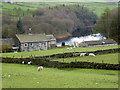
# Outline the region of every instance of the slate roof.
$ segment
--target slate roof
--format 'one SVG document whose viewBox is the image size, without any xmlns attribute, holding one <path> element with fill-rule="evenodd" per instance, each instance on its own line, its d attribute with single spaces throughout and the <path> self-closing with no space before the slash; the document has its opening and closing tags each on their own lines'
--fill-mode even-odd
<svg viewBox="0 0 120 90">
<path fill-rule="evenodd" d="M 112 39 L 108 39 L 106 40 L 102 40 L 90 41 L 85 41 L 83 42 L 89 45 L 96 45 L 109 44 L 117 44 L 117 42 Z"/>
<path fill-rule="evenodd" d="M 6 43 L 11 45 L 15 45 L 14 40 L 11 38 L 2 38 L 1 40 L 0 38 L 0 43 Z"/>
<path fill-rule="evenodd" d="M 19 40 L 21 43 L 30 42 L 35 42 L 46 41 L 50 41 L 51 38 L 55 38 L 54 37 L 53 35 L 48 35 L 48 36 L 44 34 L 16 34 L 16 36 Z"/>
<path fill-rule="evenodd" d="M 49 40 L 56 40 L 56 38 L 52 35 L 46 35 Z"/>
</svg>

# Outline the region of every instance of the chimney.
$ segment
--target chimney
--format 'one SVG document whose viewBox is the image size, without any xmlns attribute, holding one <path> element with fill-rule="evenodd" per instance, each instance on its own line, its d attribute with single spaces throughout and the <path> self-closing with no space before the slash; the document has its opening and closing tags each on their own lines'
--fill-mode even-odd
<svg viewBox="0 0 120 90">
<path fill-rule="evenodd" d="M 29 29 L 29 33 L 27 34 L 32 35 L 31 31 L 32 31 L 30 27 Z"/>
</svg>

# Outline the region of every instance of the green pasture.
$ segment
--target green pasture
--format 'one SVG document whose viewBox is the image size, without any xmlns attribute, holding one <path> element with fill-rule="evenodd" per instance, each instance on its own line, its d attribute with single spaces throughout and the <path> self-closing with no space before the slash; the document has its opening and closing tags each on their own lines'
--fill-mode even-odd
<svg viewBox="0 0 120 90">
<path fill-rule="evenodd" d="M 56 59 L 52 60 L 54 61 L 64 62 L 62 61 L 66 62 L 75 62 L 77 59 L 77 61 L 90 62 L 103 63 L 116 64 L 120 63 L 118 61 L 118 53 L 113 53 L 111 54 L 97 55 L 94 57 L 85 56 L 83 57 L 79 57 L 65 58 L 60 59 Z"/>
<path fill-rule="evenodd" d="M 62 4 L 67 5 L 78 5 L 87 7 L 87 8 L 95 13 L 99 16 L 103 13 L 105 8 L 107 7 L 111 9 L 111 10 L 118 7 L 117 3 L 103 2 L 89 2 L 85 1 L 87 2 L 38 2 L 40 3 L 36 2 L 18 2 L 13 4 L 3 3 L 2 4 L 2 9 L 3 13 L 6 13 L 11 15 L 15 15 L 15 11 L 12 9 L 16 8 L 20 8 L 25 11 L 28 9 L 30 10 L 34 10 L 38 8 L 45 8 L 52 7 L 53 8 L 58 5 L 64 5 Z M 12 12 L 8 13 L 8 10 Z"/>
<path fill-rule="evenodd" d="M 89 69 L 71 68 L 62 69 L 52 68 L 46 68 L 44 67 L 43 71 L 37 71 L 37 67 L 39 66 L 28 65 L 16 64 L 10 64 L 2 63 L 2 75 L 1 73 L 2 81 L 2 88 L 118 88 L 118 71 L 109 70 L 105 70 Z M 0 64 L 1 66 L 1 62 Z"/>
<path fill-rule="evenodd" d="M 43 56 L 55 54 L 61 53 L 74 52 L 82 52 L 93 51 L 100 50 L 111 49 L 118 48 L 118 45 L 113 45 L 115 46 L 108 46 L 94 47 L 79 47 L 74 49 L 68 50 L 67 51 L 67 47 L 60 48 L 60 47 L 47 50 L 36 51 L 24 52 L 12 53 L 14 52 L 11 53 L 0 53 L 0 56 L 2 54 L 2 57 L 10 57 L 19 58 L 23 57 L 21 58 L 30 57 L 32 54 L 33 57 L 38 56 Z"/>
<path fill-rule="evenodd" d="M 6 3 L 2 3 L 2 8 L 3 12 L 5 10 L 11 9 L 11 10 L 15 8 L 21 8 L 23 10 L 27 10 L 28 9 L 32 10 L 35 9 L 35 6 L 33 7 L 26 6 L 21 4 L 12 4 Z"/>
</svg>

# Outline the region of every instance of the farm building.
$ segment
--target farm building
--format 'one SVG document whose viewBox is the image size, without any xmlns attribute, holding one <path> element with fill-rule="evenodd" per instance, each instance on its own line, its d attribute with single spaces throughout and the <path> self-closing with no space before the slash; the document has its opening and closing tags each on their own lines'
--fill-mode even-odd
<svg viewBox="0 0 120 90">
<path fill-rule="evenodd" d="M 93 46 L 101 46 L 106 45 L 104 46 L 111 45 L 117 45 L 117 42 L 112 39 L 109 39 L 105 40 L 100 40 L 88 41 L 83 41 L 80 45 L 84 47 Z"/>
<path fill-rule="evenodd" d="M 39 34 L 16 34 L 16 36 L 19 42 L 17 43 L 19 43 L 20 51 L 26 51 L 24 52 L 28 51 L 32 51 L 45 50 L 52 48 L 56 46 L 56 39 L 53 35 Z"/>
<path fill-rule="evenodd" d="M 14 46 L 15 45 L 14 40 L 15 39 L 9 38 L 2 38 L 1 40 L 0 38 L 0 42 L 10 44 L 8 45 Z"/>
</svg>

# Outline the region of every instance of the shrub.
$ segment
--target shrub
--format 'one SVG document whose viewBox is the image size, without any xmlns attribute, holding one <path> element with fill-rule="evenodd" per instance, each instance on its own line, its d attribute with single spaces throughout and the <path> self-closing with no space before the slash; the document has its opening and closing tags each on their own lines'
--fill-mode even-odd
<svg viewBox="0 0 120 90">
<path fill-rule="evenodd" d="M 11 45 L 6 43 L 2 43 L 2 52 L 4 53 L 8 52 L 12 52 L 13 50 L 12 51 L 12 46 Z"/>
</svg>

